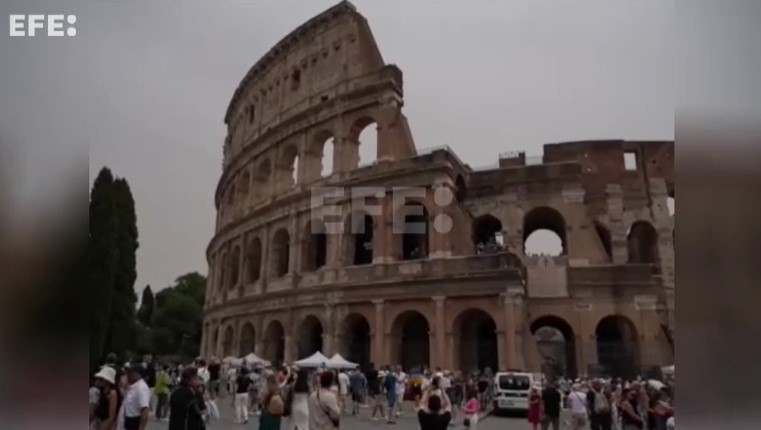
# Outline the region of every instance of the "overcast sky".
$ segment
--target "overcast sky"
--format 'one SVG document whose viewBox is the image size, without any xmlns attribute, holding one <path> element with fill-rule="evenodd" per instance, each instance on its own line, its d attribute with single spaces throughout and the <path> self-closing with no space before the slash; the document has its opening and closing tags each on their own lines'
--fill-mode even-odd
<svg viewBox="0 0 761 430">
<path fill-rule="evenodd" d="M 5 25 L 8 13 L 76 13 L 77 37 L 0 38 L 1 59 L 0 100 L 0 138 L 27 144 L 32 158 L 62 163 L 75 157 L 70 148 L 88 144 L 91 181 L 104 164 L 129 181 L 136 201 L 140 239 L 137 290 L 150 283 L 155 289 L 170 285 L 176 276 L 191 271 L 207 272 L 204 250 L 214 232 L 213 192 L 221 172 L 224 112 L 233 92 L 251 65 L 282 37 L 314 15 L 336 3 L 331 0 L 126 1 L 10 0 L 0 6 Z M 659 0 L 543 1 L 467 1 L 355 0 L 356 8 L 367 18 L 386 62 L 398 65 L 404 71 L 405 109 L 418 149 L 449 144 L 464 161 L 474 166 L 494 164 L 500 151 L 526 150 L 529 155 L 540 155 L 542 143 L 599 138 L 674 139 L 674 8 L 672 2 Z M 19 172 L 18 180 L 28 189 L 43 189 L 53 198 L 58 194 L 54 178 Z"/>
</svg>

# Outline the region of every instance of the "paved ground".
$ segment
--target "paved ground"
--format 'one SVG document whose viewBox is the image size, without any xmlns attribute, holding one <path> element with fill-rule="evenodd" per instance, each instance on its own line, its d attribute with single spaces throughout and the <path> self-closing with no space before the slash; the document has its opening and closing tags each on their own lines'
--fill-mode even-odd
<svg viewBox="0 0 761 430">
<path fill-rule="evenodd" d="M 369 420 L 370 409 L 362 409 L 359 417 L 346 416 L 342 420 L 342 429 L 353 430 L 418 430 L 419 426 L 413 411 L 411 404 L 406 404 L 406 414 L 399 418 L 396 425 L 391 425 L 381 421 L 373 421 Z M 218 421 L 212 421 L 208 429 L 227 430 L 258 430 L 258 417 L 252 417 L 247 425 L 236 424 L 230 398 L 217 400 L 222 418 Z M 531 428 L 524 418 L 516 417 L 502 417 L 488 416 L 479 422 L 479 430 L 526 430 Z M 167 424 L 151 419 L 147 430 L 163 430 L 167 429 Z M 454 430 L 461 430 L 462 426 L 449 427 Z"/>
</svg>

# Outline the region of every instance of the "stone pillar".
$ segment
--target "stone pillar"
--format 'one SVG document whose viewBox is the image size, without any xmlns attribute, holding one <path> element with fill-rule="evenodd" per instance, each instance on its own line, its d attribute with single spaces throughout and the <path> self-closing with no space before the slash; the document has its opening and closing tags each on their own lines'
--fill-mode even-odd
<svg viewBox="0 0 761 430">
<path fill-rule="evenodd" d="M 497 330 L 496 333 L 497 338 L 498 356 L 498 365 L 500 371 L 504 371 L 509 368 L 509 364 L 507 356 L 507 336 L 506 334 L 507 330 Z M 462 367 L 462 363 L 459 363 L 459 366 Z M 459 353 L 459 349 L 454 352 Z"/>
<path fill-rule="evenodd" d="M 288 363 L 293 363 L 297 359 L 296 354 L 297 354 L 296 347 L 293 337 L 289 334 L 286 334 L 284 338 L 284 361 Z"/>
<path fill-rule="evenodd" d="M 323 335 L 323 349 L 322 353 L 329 358 L 337 352 L 335 344 L 336 335 L 335 331 L 335 314 L 333 306 L 330 304 L 325 304 L 325 317 L 326 325 Z"/>
<path fill-rule="evenodd" d="M 299 228 L 298 219 L 295 212 L 291 212 L 289 215 L 289 224 L 288 228 L 290 237 L 289 244 L 289 265 L 287 274 L 291 274 L 297 272 L 301 266 L 301 258 L 303 246 L 302 241 L 303 235 Z"/>
<path fill-rule="evenodd" d="M 621 186 L 617 184 L 609 184 L 606 186 L 607 200 L 607 209 L 609 220 L 611 242 L 612 262 L 615 264 L 625 264 L 628 259 L 628 247 L 626 226 L 623 217 L 623 199 Z"/>
<path fill-rule="evenodd" d="M 595 331 L 597 322 L 593 312 L 593 303 L 578 303 L 574 304 L 574 309 L 578 315 L 578 329 L 576 345 L 577 351 L 577 365 L 579 374 L 584 375 L 589 373 L 588 371 L 591 366 L 596 366 L 598 362 L 597 357 L 597 348 Z"/>
<path fill-rule="evenodd" d="M 434 331 L 435 351 L 435 355 L 432 356 L 431 365 L 433 367 L 440 367 L 443 369 L 448 368 L 448 363 L 446 351 L 446 339 L 445 304 L 446 296 L 433 296 L 432 298 L 435 304 L 435 327 Z"/>
<path fill-rule="evenodd" d="M 260 288 L 262 294 L 266 292 L 270 269 L 272 266 L 270 250 L 272 237 L 270 237 L 271 231 L 270 224 L 266 224 L 263 231 L 262 240 L 261 271 L 260 269 Z"/>
<path fill-rule="evenodd" d="M 375 305 L 375 325 L 373 333 L 373 348 L 371 355 L 373 358 L 373 362 L 377 365 L 381 365 L 384 363 L 385 349 L 385 337 L 384 306 L 384 299 L 376 299 L 371 302 Z"/>
<path fill-rule="evenodd" d="M 393 200 L 392 196 L 387 196 L 382 199 L 382 216 L 375 219 L 380 221 L 374 224 L 375 229 L 373 233 L 373 264 L 389 262 L 394 260 L 393 255 L 394 234 L 393 231 Z"/>
<path fill-rule="evenodd" d="M 508 368 L 523 369 L 524 363 L 522 347 L 524 318 L 523 317 L 523 298 L 522 287 L 520 291 L 511 288 L 505 293 L 501 294 L 504 305 L 505 331 L 505 345 L 506 363 Z"/>
</svg>

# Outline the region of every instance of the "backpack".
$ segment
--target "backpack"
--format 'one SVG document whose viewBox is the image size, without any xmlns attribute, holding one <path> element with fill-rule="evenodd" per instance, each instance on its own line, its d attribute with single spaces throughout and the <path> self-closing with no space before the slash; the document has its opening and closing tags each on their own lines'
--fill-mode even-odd
<svg viewBox="0 0 761 430">
<path fill-rule="evenodd" d="M 285 403 L 282 394 L 278 391 L 270 395 L 267 404 L 267 410 L 270 415 L 277 416 L 283 416 L 285 409 Z"/>
<path fill-rule="evenodd" d="M 595 392 L 594 401 L 594 411 L 597 413 L 602 413 L 610 411 L 610 406 L 606 397 L 604 393 L 600 392 Z"/>
</svg>

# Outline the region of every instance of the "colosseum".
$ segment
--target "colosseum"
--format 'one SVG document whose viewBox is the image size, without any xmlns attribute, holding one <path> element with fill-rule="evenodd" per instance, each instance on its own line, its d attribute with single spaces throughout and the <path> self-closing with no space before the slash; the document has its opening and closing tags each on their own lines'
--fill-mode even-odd
<svg viewBox="0 0 761 430">
<path fill-rule="evenodd" d="M 243 356 L 251 351 L 274 362 L 290 362 L 319 351 L 329 356 L 337 352 L 357 363 L 400 364 L 409 369 L 425 366 L 467 370 L 478 368 L 552 370 L 570 375 L 587 374 L 630 375 L 673 363 L 674 255 L 673 249 L 674 141 L 581 141 L 545 144 L 540 160 L 517 153 L 494 155 L 499 164 L 487 169 L 473 169 L 447 147 L 418 150 L 403 110 L 403 74 L 397 66 L 385 63 L 366 19 L 349 2 L 341 2 L 293 30 L 253 65 L 235 91 L 224 118 L 228 130 L 223 149 L 223 172 L 215 191 L 216 231 L 207 249 L 209 268 L 201 353 L 206 356 Z M 524 244 L 536 231 L 549 231 L 559 239 L 557 255 L 527 253 Z M 360 160 L 361 145 L 374 145 L 375 160 Z"/>
</svg>

